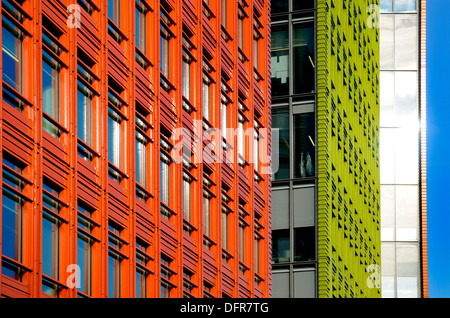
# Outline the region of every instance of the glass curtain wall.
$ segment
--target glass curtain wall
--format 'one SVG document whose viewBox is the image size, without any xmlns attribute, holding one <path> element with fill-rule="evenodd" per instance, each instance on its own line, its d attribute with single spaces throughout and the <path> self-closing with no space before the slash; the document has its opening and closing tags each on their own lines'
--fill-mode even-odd
<svg viewBox="0 0 450 318">
<path fill-rule="evenodd" d="M 316 268 L 315 233 L 315 192 L 316 186 L 315 155 L 316 151 L 315 142 L 316 129 L 315 124 L 316 77 L 315 64 L 315 15 L 314 0 L 300 1 L 288 0 L 272 1 L 271 67 L 272 71 L 272 121 L 273 137 L 278 143 L 278 151 L 274 150 L 273 155 L 278 157 L 278 169 L 272 176 L 272 201 L 273 207 L 272 230 L 273 297 L 315 297 Z"/>
<path fill-rule="evenodd" d="M 381 205 L 382 275 L 382 297 L 406 297 L 411 298 L 420 297 L 419 224 L 419 110 L 418 101 L 418 5 L 415 0 L 380 0 L 381 19 L 380 28 L 380 99 L 381 103 L 380 116 Z"/>
</svg>

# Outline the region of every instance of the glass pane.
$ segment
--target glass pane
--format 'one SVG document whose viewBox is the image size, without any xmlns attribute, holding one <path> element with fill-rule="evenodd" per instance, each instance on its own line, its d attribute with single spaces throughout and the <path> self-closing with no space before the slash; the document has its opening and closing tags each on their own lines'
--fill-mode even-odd
<svg viewBox="0 0 450 318">
<path fill-rule="evenodd" d="M 43 110 L 49 115 L 56 120 L 59 121 L 59 73 L 58 69 L 59 67 L 49 55 L 43 50 L 42 77 L 42 92 L 43 94 L 42 98 Z"/>
<path fill-rule="evenodd" d="M 394 97 L 395 93 L 394 84 L 394 72 L 390 71 L 380 71 L 380 107 L 381 105 L 380 114 L 380 127 L 395 127 L 394 106 L 395 101 Z"/>
<path fill-rule="evenodd" d="M 396 204 L 396 241 L 414 241 L 418 239 L 418 221 L 419 207 L 418 196 L 419 194 L 417 186 L 396 186 L 395 196 Z"/>
<path fill-rule="evenodd" d="M 418 297 L 418 289 L 419 267 L 419 259 L 418 244 L 408 244 L 397 244 L 396 253 L 397 251 L 397 297 Z"/>
<path fill-rule="evenodd" d="M 288 0 L 272 0 L 271 3 L 271 12 L 272 14 L 279 13 L 288 12 Z"/>
<path fill-rule="evenodd" d="M 77 262 L 80 271 L 79 275 L 80 279 L 78 290 L 83 293 L 90 295 L 91 293 L 91 244 L 89 239 L 79 234 L 78 236 L 77 255 Z"/>
<path fill-rule="evenodd" d="M 416 0 L 395 0 L 395 11 L 398 12 L 414 12 L 416 9 Z"/>
<path fill-rule="evenodd" d="M 85 86 L 78 82 L 77 99 L 77 114 L 78 136 L 79 138 L 89 145 L 92 145 L 92 105 L 91 94 L 89 90 Z"/>
<path fill-rule="evenodd" d="M 395 177 L 396 183 L 405 184 L 418 184 L 419 176 L 419 132 L 415 129 L 408 129 L 402 128 L 400 129 L 396 129 L 395 144 Z"/>
<path fill-rule="evenodd" d="M 407 70 L 417 70 L 417 63 L 418 65 L 417 56 L 417 48 L 418 44 L 417 37 L 417 15 L 396 15 L 395 20 L 395 65 L 396 69 Z"/>
<path fill-rule="evenodd" d="M 381 128 L 380 131 L 380 182 L 383 184 L 394 184 L 395 180 L 395 129 L 391 128 Z"/>
<path fill-rule="evenodd" d="M 136 150 L 135 158 L 136 162 L 136 182 L 140 184 L 141 186 L 146 187 L 147 185 L 147 159 L 147 155 L 146 140 L 142 137 L 140 133 L 136 132 L 136 140 L 135 144 Z"/>
<path fill-rule="evenodd" d="M 4 81 L 15 89 L 20 93 L 22 92 L 22 43 L 21 36 L 17 28 L 3 15 L 2 40 L 2 55 L 3 77 Z"/>
<path fill-rule="evenodd" d="M 2 203 L 2 254 L 20 262 L 22 261 L 22 205 L 19 197 L 8 190 L 4 188 L 3 190 Z"/>
<path fill-rule="evenodd" d="M 290 261 L 290 247 L 289 230 L 287 229 L 285 230 L 276 230 L 272 231 L 272 239 L 273 243 L 272 250 L 272 263 L 285 263 Z"/>
<path fill-rule="evenodd" d="M 315 147 L 314 143 L 315 137 L 314 113 L 294 114 L 294 138 L 295 142 L 294 147 L 294 177 L 297 178 L 310 177 L 315 175 Z"/>
<path fill-rule="evenodd" d="M 306 22 L 308 23 L 294 24 L 293 31 L 293 58 L 294 68 L 293 72 L 294 78 L 294 93 L 297 94 L 314 92 L 315 88 L 315 80 L 314 60 L 315 56 L 314 49 L 315 42 L 314 41 L 314 22 Z"/>
<path fill-rule="evenodd" d="M 387 243 L 383 242 L 381 245 L 381 264 L 382 276 L 394 276 L 396 271 L 395 270 L 395 252 L 396 254 L 395 247 L 395 243 Z"/>
<path fill-rule="evenodd" d="M 404 127 L 418 128 L 418 116 L 417 93 L 417 72 L 395 72 L 395 114 L 396 122 L 397 126 Z"/>
<path fill-rule="evenodd" d="M 112 163 L 117 167 L 120 168 L 120 145 L 121 141 L 120 130 L 121 129 L 120 124 L 120 117 L 109 107 L 108 114 L 108 160 Z"/>
<path fill-rule="evenodd" d="M 42 273 L 55 279 L 59 279 L 59 221 L 54 218 L 48 214 L 44 212 L 43 214 L 42 231 Z"/>
<path fill-rule="evenodd" d="M 380 12 L 392 12 L 393 10 L 393 4 L 392 0 L 380 0 Z"/>
<path fill-rule="evenodd" d="M 381 15 L 380 34 L 380 66 L 381 70 L 387 69 L 389 70 L 394 68 L 394 15 Z"/>
<path fill-rule="evenodd" d="M 380 190 L 381 194 L 381 241 L 394 241 L 395 212 L 395 203 L 394 186 L 382 185 Z"/>
<path fill-rule="evenodd" d="M 289 95 L 289 47 L 288 28 L 287 24 L 282 26 L 272 26 L 271 51 L 271 64 L 272 96 Z"/>
<path fill-rule="evenodd" d="M 311 9 L 314 8 L 314 0 L 292 0 L 292 6 L 294 11 L 297 10 Z"/>
<path fill-rule="evenodd" d="M 294 228 L 294 261 L 311 261 L 315 259 L 315 227 L 304 227 L 300 228 Z"/>
<path fill-rule="evenodd" d="M 395 286 L 394 281 L 395 283 L 395 277 L 393 276 L 385 276 L 383 275 L 381 279 L 382 279 L 382 298 L 394 298 L 395 296 Z"/>
<path fill-rule="evenodd" d="M 111 298 L 116 298 L 120 297 L 120 257 L 114 253 L 110 252 L 108 258 L 108 297 Z"/>
<path fill-rule="evenodd" d="M 278 129 L 278 146 L 279 144 L 278 153 L 278 163 L 279 161 L 278 169 L 273 176 L 273 180 L 286 179 L 290 179 L 290 143 L 289 120 L 289 110 L 286 108 L 272 108 L 272 129 Z"/>
</svg>

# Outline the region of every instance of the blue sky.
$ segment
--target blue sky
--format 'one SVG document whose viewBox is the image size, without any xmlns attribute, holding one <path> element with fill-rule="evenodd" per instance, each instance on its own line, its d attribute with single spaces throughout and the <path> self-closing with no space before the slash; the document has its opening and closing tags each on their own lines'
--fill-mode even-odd
<svg viewBox="0 0 450 318">
<path fill-rule="evenodd" d="M 450 11 L 450 0 L 428 0 L 427 6 L 427 122 L 428 204 L 428 228 L 429 296 L 446 298 L 450 297 L 450 161 L 450 79 L 450 21 L 449 17 Z"/>
</svg>

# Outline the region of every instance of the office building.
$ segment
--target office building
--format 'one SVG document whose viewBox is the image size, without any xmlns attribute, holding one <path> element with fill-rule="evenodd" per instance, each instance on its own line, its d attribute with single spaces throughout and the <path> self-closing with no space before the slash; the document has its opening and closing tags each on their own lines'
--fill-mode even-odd
<svg viewBox="0 0 450 318">
<path fill-rule="evenodd" d="M 381 204 L 382 278 L 382 297 L 406 297 L 410 298 L 428 297 L 426 197 L 426 0 L 380 0 L 381 19 L 380 38 L 380 128 Z"/>
<path fill-rule="evenodd" d="M 270 175 L 266 175 L 264 153 L 270 150 L 270 112 L 269 43 L 270 3 L 266 0 L 181 0 L 77 0 L 2 0 L 2 91 L 0 153 L 2 157 L 2 211 L 0 215 L 0 239 L 1 255 L 0 296 L 5 297 L 124 297 L 269 297 L 271 292 L 270 235 Z"/>
<path fill-rule="evenodd" d="M 379 116 L 379 30 L 376 26 L 376 1 L 363 0 L 312 0 L 308 1 L 278 0 L 272 2 L 272 40 L 271 51 L 272 105 L 272 138 L 278 142 L 278 155 L 273 148 L 273 155 L 277 156 L 279 164 L 272 178 L 272 297 L 381 297 L 380 248 Z"/>
</svg>

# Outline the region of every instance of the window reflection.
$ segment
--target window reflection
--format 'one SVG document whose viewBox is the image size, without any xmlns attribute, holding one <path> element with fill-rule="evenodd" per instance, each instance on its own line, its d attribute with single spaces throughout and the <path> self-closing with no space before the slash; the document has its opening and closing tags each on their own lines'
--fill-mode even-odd
<svg viewBox="0 0 450 318">
<path fill-rule="evenodd" d="M 276 230 L 272 231 L 272 238 L 273 242 L 272 251 L 272 263 L 285 263 L 290 261 L 290 247 L 289 232 L 288 228 L 283 230 Z"/>
<path fill-rule="evenodd" d="M 416 0 L 395 0 L 395 11 L 398 12 L 414 12 L 416 9 Z"/>
<path fill-rule="evenodd" d="M 293 59 L 294 67 L 293 71 L 294 77 L 294 93 L 297 94 L 314 92 L 315 85 L 314 76 L 314 24 L 312 21 L 307 23 L 295 24 L 293 28 Z"/>
<path fill-rule="evenodd" d="M 304 227 L 300 228 L 294 228 L 294 261 L 310 261 L 315 259 L 315 227 Z"/>
<path fill-rule="evenodd" d="M 407 70 L 416 70 L 417 68 L 417 25 L 417 17 L 414 13 L 414 15 L 396 15 L 395 20 L 395 65 L 396 69 Z"/>
<path fill-rule="evenodd" d="M 300 178 L 315 176 L 315 171 L 314 167 L 315 163 L 314 135 L 315 137 L 314 120 L 314 113 L 305 113 L 303 114 L 298 114 L 294 115 L 294 137 L 295 141 L 294 148 L 294 178 Z"/>
<path fill-rule="evenodd" d="M 271 40 L 272 52 L 271 56 L 272 92 L 272 96 L 276 96 L 285 95 L 289 94 L 289 49 L 288 28 L 288 24 L 280 26 L 273 26 L 272 29 Z"/>
<path fill-rule="evenodd" d="M 380 11 L 381 13 L 388 12 L 392 12 L 393 10 L 393 4 L 392 0 L 380 0 Z"/>
<path fill-rule="evenodd" d="M 394 67 L 394 15 L 381 15 L 380 42 L 380 69 L 393 69 Z"/>
<path fill-rule="evenodd" d="M 287 108 L 273 108 L 272 115 L 272 125 L 273 129 L 278 129 L 278 142 L 279 146 L 278 151 L 278 160 L 279 162 L 278 169 L 273 176 L 275 180 L 284 179 L 288 179 L 289 175 L 290 155 L 289 156 L 290 148 L 289 125 L 289 112 Z M 273 154 L 276 155 L 276 153 Z"/>
</svg>

